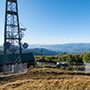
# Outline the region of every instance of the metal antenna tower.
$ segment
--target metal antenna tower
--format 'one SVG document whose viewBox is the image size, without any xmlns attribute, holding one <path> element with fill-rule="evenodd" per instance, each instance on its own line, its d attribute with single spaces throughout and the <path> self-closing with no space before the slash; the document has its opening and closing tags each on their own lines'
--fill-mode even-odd
<svg viewBox="0 0 90 90">
<path fill-rule="evenodd" d="M 15 61 L 18 60 L 16 61 L 21 60 L 22 62 L 21 56 L 22 56 L 21 41 L 22 38 L 21 31 L 19 23 L 18 8 L 17 0 L 6 0 L 6 8 L 5 19 L 5 23 L 4 38 L 4 55 L 3 62 L 5 66 L 7 64 L 7 60 L 9 60 L 8 55 L 9 54 L 13 56 L 13 61 L 17 62 Z M 20 54 L 17 55 L 19 55 L 16 59 L 15 54 L 16 52 Z"/>
</svg>

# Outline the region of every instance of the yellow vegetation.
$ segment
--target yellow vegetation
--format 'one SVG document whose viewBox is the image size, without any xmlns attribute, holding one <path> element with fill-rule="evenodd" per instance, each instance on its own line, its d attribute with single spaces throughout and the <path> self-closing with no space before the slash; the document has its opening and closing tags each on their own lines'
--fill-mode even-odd
<svg viewBox="0 0 90 90">
<path fill-rule="evenodd" d="M 39 69 L 35 68 L 37 69 L 28 70 L 27 73 L 25 73 L 17 75 L 15 74 L 16 75 L 0 76 L 0 78 L 2 78 L 5 80 L 0 81 L 0 90 L 90 90 L 90 76 L 88 75 L 84 75 L 84 72 L 70 71 L 66 71 L 57 69 L 43 68 L 37 68 Z"/>
</svg>

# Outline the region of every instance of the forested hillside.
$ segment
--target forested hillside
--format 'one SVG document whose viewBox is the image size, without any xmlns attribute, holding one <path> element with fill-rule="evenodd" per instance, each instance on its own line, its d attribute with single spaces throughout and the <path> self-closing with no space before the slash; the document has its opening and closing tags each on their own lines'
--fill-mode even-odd
<svg viewBox="0 0 90 90">
<path fill-rule="evenodd" d="M 52 62 L 56 63 L 57 61 L 61 61 L 68 62 L 70 65 L 74 63 L 76 64 L 81 63 L 85 64 L 83 63 L 89 63 L 90 61 L 90 52 L 86 53 L 78 54 L 68 54 L 64 53 L 53 56 L 43 56 L 41 59 L 41 56 L 35 56 L 36 61 L 40 61 L 42 59 L 43 62 Z"/>
</svg>

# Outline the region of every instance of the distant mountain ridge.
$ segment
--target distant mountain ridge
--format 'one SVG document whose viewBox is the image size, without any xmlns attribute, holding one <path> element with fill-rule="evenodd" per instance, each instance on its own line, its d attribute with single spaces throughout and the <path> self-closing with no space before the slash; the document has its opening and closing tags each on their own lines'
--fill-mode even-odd
<svg viewBox="0 0 90 90">
<path fill-rule="evenodd" d="M 29 48 L 25 50 L 23 50 L 23 53 L 30 52 L 31 52 L 35 55 L 41 55 L 41 49 L 43 51 L 42 54 L 45 55 L 56 55 L 62 53 L 70 53 L 74 54 L 79 53 L 85 53 L 90 51 L 90 43 L 72 43 L 68 44 L 62 44 L 48 45 L 29 45 Z M 4 47 L 0 46 L 0 53 L 3 53 L 3 48 Z"/>
<path fill-rule="evenodd" d="M 31 48 L 33 49 L 27 48 L 29 49 L 22 49 L 22 53 L 33 53 L 35 55 L 42 55 L 40 54 L 45 55 L 56 55 L 60 53 L 61 53 L 63 52 L 59 52 L 50 50 L 43 48 Z M 3 51 L 3 46 L 0 46 L 0 54 L 4 54 L 3 53 L 4 49 Z M 41 51 L 42 49 L 42 53 Z M 18 53 L 18 52 L 17 51 L 17 53 Z"/>
<path fill-rule="evenodd" d="M 72 43 L 68 44 L 62 44 L 48 45 L 30 45 L 29 49 L 30 48 L 43 48 L 54 51 L 60 52 L 73 53 L 73 54 L 78 53 L 82 53 L 89 52 L 90 50 L 90 43 Z"/>
<path fill-rule="evenodd" d="M 42 48 L 32 48 L 34 49 L 29 49 L 23 50 L 23 53 L 31 52 L 35 55 L 42 55 L 40 54 L 45 55 L 56 55 L 60 53 L 61 53 L 63 52 L 58 52 L 46 49 Z M 41 51 L 42 51 L 42 52 L 41 53 Z"/>
</svg>

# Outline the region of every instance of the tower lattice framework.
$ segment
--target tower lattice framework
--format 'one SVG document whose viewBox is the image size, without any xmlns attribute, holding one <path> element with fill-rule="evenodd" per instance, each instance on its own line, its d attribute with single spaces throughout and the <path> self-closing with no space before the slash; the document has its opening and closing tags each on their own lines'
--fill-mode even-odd
<svg viewBox="0 0 90 90">
<path fill-rule="evenodd" d="M 3 60 L 4 66 L 6 64 L 9 59 L 8 56 L 8 54 L 12 55 L 13 58 L 12 58 L 14 62 L 12 63 L 14 63 L 19 60 L 21 60 L 22 53 L 21 44 L 21 32 L 19 24 L 18 8 L 17 0 L 6 0 L 6 6 L 5 19 L 5 23 L 4 38 L 4 56 Z M 19 53 L 18 56 L 19 57 L 15 57 L 16 52 L 17 53 Z"/>
</svg>

